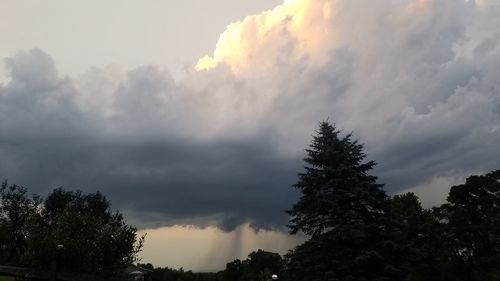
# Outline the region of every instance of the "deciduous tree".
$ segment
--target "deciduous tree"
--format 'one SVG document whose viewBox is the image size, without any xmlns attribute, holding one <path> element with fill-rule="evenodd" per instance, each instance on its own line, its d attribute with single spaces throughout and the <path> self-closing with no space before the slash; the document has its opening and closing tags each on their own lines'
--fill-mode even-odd
<svg viewBox="0 0 500 281">
<path fill-rule="evenodd" d="M 110 202 L 101 193 L 84 194 L 79 191 L 69 191 L 59 188 L 51 192 L 43 202 L 43 208 L 31 225 L 29 241 L 31 263 L 47 268 L 55 260 L 59 260 L 59 269 L 64 271 L 109 274 L 121 273 L 127 265 L 135 261 L 136 254 L 141 250 L 144 237 L 137 237 L 137 229 L 126 224 L 122 215 L 118 212 L 112 212 Z"/>
<path fill-rule="evenodd" d="M 477 175 L 467 178 L 465 184 L 457 185 L 452 187 L 447 198 L 447 202 L 440 207 L 435 209 L 436 214 L 447 229 L 447 235 L 452 244 L 452 250 L 450 256 L 451 261 L 454 265 L 455 271 L 462 272 L 455 280 L 498 280 L 500 273 L 498 266 L 500 262 L 500 169 L 485 175 Z"/>
<path fill-rule="evenodd" d="M 29 197 L 27 188 L 15 184 L 9 185 L 6 181 L 1 184 L 0 191 L 0 264 L 22 264 L 24 256 L 26 252 L 27 239 L 29 224 L 32 218 L 36 213 L 40 203 L 40 200 L 38 196 Z"/>
</svg>

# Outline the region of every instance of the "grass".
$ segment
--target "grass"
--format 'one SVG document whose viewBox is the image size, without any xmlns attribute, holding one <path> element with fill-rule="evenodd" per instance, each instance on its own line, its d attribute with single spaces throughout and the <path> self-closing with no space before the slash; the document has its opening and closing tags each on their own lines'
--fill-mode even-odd
<svg viewBox="0 0 500 281">
<path fill-rule="evenodd" d="M 6 276 L 0 275 L 0 281 L 15 281 L 15 278 L 10 276 Z"/>
</svg>

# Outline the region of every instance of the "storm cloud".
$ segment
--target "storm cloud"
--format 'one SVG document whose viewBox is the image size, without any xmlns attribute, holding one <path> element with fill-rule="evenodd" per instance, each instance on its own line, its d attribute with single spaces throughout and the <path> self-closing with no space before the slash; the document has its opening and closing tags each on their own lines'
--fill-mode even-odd
<svg viewBox="0 0 500 281">
<path fill-rule="evenodd" d="M 215 225 L 227 231 L 247 222 L 257 228 L 280 228 L 287 222 L 285 212 L 299 196 L 291 187 L 301 169 L 304 151 L 320 120 L 330 120 L 365 143 L 369 158 L 380 163 L 374 172 L 392 193 L 429 183 L 436 177 L 486 171 L 499 168 L 500 144 L 500 7 L 495 1 L 417 0 L 385 1 L 315 1 L 295 0 L 233 24 L 222 34 L 214 54 L 203 58 L 179 79 L 174 79 L 165 68 L 150 65 L 126 71 L 117 67 L 93 68 L 76 77 L 61 76 L 51 56 L 38 48 L 4 59 L 10 78 L 0 88 L 0 177 L 29 186 L 31 191 L 44 194 L 52 188 L 61 186 L 91 191 L 100 190 L 133 221 L 144 227 L 189 224 L 201 226 Z"/>
</svg>

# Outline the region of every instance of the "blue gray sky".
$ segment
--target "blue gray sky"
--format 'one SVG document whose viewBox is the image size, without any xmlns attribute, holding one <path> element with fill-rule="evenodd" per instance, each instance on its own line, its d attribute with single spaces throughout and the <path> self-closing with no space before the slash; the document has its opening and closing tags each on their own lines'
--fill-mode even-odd
<svg viewBox="0 0 500 281">
<path fill-rule="evenodd" d="M 0 177 L 28 186 L 31 191 L 41 194 L 60 186 L 91 191 L 101 190 L 126 216 L 129 221 L 150 234 L 142 257 L 155 264 L 204 270 L 220 269 L 228 261 L 259 247 L 283 253 L 302 239 L 286 235 L 286 211 L 297 198 L 297 193 L 291 188 L 303 166 L 304 151 L 320 120 L 329 120 L 365 143 L 368 159 L 380 163 L 374 171 L 390 194 L 415 191 L 427 207 L 443 201 L 450 186 L 470 175 L 500 168 L 497 160 L 500 155 L 500 3 L 495 0 L 378 0 L 369 2 L 358 0 L 216 1 L 86 1 L 70 3 L 62 0 L 46 2 L 21 0 L 0 2 L 0 56 L 3 60 L 0 82 Z"/>
</svg>

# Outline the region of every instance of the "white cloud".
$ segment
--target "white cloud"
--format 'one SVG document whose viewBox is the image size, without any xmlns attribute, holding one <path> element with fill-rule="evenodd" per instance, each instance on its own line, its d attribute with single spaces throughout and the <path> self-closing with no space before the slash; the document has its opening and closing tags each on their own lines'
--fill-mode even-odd
<svg viewBox="0 0 500 281">
<path fill-rule="evenodd" d="M 411 185 L 454 168 L 469 169 L 495 169 L 493 158 L 485 156 L 489 152 L 497 156 L 496 145 L 484 146 L 485 142 L 498 141 L 498 125 L 499 83 L 497 66 L 499 61 L 498 32 L 500 9 L 489 1 L 478 3 L 462 1 L 429 1 L 288 1 L 274 9 L 233 24 L 222 34 L 212 59 L 215 64 L 211 71 L 218 73 L 220 65 L 227 65 L 236 78 L 253 86 L 252 92 L 242 91 L 228 94 L 221 106 L 232 106 L 234 95 L 239 102 L 246 93 L 254 96 L 250 116 L 266 120 L 265 125 L 286 140 L 284 146 L 292 142 L 291 149 L 302 146 L 315 121 L 330 117 L 341 126 L 354 131 L 368 146 L 371 153 L 381 164 L 379 171 L 385 180 L 396 185 L 391 188 Z M 231 120 L 236 120 L 243 114 L 239 111 Z M 474 160 L 458 157 L 465 154 L 470 155 Z M 487 158 L 480 161 L 479 155 Z"/>
</svg>

